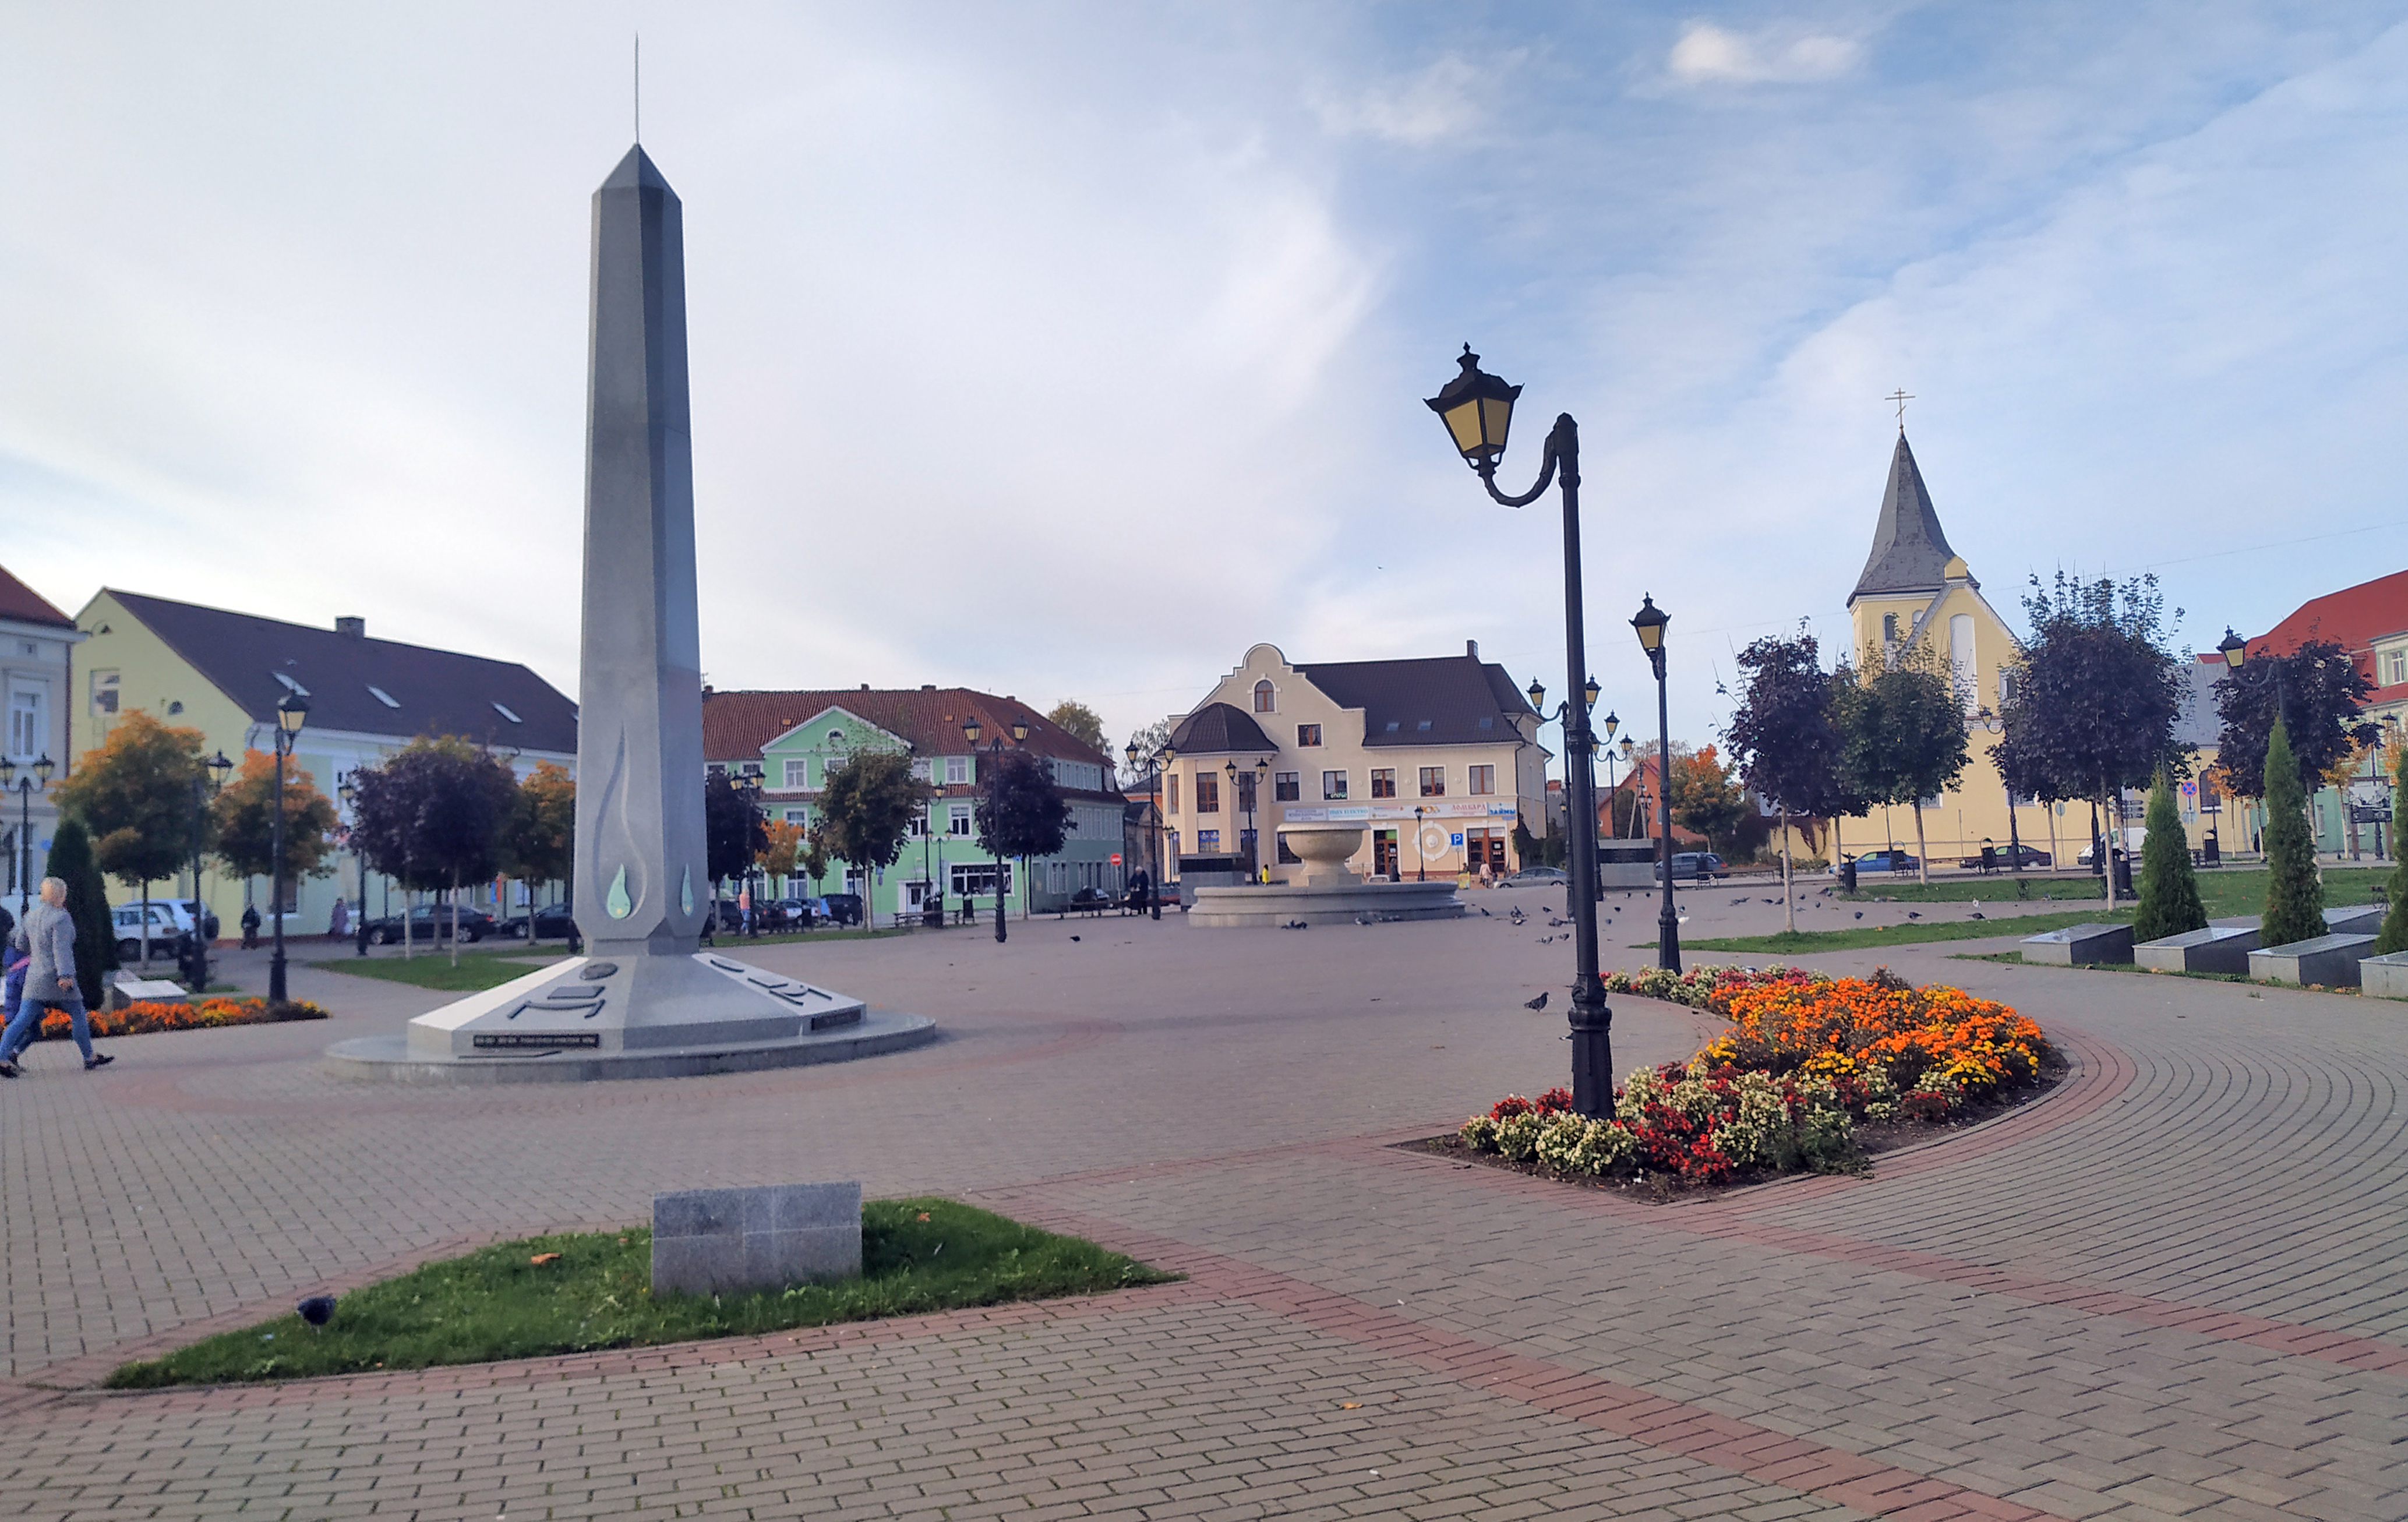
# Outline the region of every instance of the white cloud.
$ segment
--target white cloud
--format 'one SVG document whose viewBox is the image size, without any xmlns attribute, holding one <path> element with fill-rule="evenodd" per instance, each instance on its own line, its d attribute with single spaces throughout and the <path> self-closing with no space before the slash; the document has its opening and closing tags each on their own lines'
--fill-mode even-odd
<svg viewBox="0 0 2408 1522">
<path fill-rule="evenodd" d="M 1816 82 L 1842 77 L 1856 68 L 1863 50 L 1853 38 L 1827 34 L 1801 34 L 1777 27 L 1740 33 L 1702 20 L 1689 22 L 1669 54 L 1668 68 L 1674 79 L 1684 82 L 1765 83 Z"/>
<path fill-rule="evenodd" d="M 1480 125 L 1484 114 L 1476 96 L 1493 74 L 1451 52 L 1413 74 L 1343 93 L 1315 90 L 1307 97 L 1325 127 L 1335 134 L 1364 136 L 1404 146 L 1425 146 Z"/>
</svg>

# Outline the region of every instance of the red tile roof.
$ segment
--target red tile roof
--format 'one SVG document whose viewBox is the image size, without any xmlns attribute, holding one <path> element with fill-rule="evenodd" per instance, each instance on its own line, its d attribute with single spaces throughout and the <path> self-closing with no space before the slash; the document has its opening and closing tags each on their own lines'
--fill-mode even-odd
<svg viewBox="0 0 2408 1522">
<path fill-rule="evenodd" d="M 0 617 L 20 622 L 72 629 L 75 625 L 72 618 L 51 604 L 4 567 L 0 567 Z"/>
<path fill-rule="evenodd" d="M 2329 640 L 2342 644 L 2370 682 L 2375 679 L 2371 649 L 2376 639 L 2408 630 L 2408 571 L 2401 571 L 2311 599 L 2262 636 L 2248 640 L 2253 651 L 2263 645 L 2278 653 L 2290 653 L 2310 639 Z"/>
<path fill-rule="evenodd" d="M 964 720 L 974 716 L 982 726 L 982 746 L 1001 736 L 1009 746 L 1010 725 L 1016 717 L 1030 726 L 1025 748 L 1041 755 L 1100 766 L 1108 792 L 1117 797 L 1112 761 L 1015 698 L 954 688 L 704 692 L 703 730 L 706 762 L 719 763 L 758 760 L 764 746 L 785 731 L 836 706 L 903 739 L 921 755 L 968 754 L 971 748 L 961 729 Z"/>
</svg>

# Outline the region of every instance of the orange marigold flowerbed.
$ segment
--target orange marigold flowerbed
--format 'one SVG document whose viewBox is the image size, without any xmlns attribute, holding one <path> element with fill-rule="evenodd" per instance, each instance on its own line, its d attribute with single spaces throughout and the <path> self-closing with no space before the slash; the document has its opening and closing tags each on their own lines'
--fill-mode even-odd
<svg viewBox="0 0 2408 1522">
<path fill-rule="evenodd" d="M 115 1037 L 167 1031 L 327 1018 L 327 1011 L 305 999 L 276 1005 L 263 998 L 208 997 L 188 1002 L 136 1000 L 122 1010 L 94 1011 L 89 1015 L 93 1037 Z M 65 1040 L 71 1038 L 71 1022 L 64 1011 L 47 1013 L 39 1026 L 39 1040 Z"/>
<path fill-rule="evenodd" d="M 1942 984 L 1918 989 L 1881 969 L 1870 978 L 1835 978 L 1800 969 L 1713 968 L 1665 982 L 1663 994 L 1724 1014 L 1731 1027 L 1684 1063 L 1635 1070 L 1615 1092 L 1612 1114 L 1593 1119 L 1572 1113 L 1570 1094 L 1556 1088 L 1532 1101 L 1514 1095 L 1463 1123 L 1453 1144 L 1559 1175 L 1672 1179 L 1688 1185 L 1720 1185 L 1745 1171 L 1851 1170 L 1865 1166 L 1856 1127 L 1942 1125 L 2039 1082 L 2057 1059 L 2037 1024 L 2001 1004 Z M 1623 986 L 1655 993 L 1632 977 Z"/>
</svg>

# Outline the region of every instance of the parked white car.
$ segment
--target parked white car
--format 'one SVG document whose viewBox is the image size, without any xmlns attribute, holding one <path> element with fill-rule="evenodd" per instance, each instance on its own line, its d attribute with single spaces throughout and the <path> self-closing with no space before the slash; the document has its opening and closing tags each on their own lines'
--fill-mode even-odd
<svg viewBox="0 0 2408 1522">
<path fill-rule="evenodd" d="M 193 925 L 191 912 L 173 901 L 159 899 L 150 901 L 149 940 L 154 957 L 164 955 L 173 957 L 192 932 Z M 139 900 L 112 907 L 112 926 L 121 961 L 140 957 L 143 937 L 143 905 Z"/>
</svg>

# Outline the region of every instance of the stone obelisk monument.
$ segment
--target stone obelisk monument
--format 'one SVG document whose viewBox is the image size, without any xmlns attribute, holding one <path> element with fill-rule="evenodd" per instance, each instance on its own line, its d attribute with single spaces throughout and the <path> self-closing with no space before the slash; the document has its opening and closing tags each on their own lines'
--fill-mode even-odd
<svg viewBox="0 0 2408 1522">
<path fill-rule="evenodd" d="M 698 947 L 709 907 L 696 574 L 681 202 L 639 145 L 632 148 L 594 196 L 578 791 L 573 905 L 590 953 L 412 1019 L 404 1037 L 339 1042 L 329 1054 L 345 1071 L 411 1079 L 488 1081 L 661 1076 L 837 1060 L 914 1045 L 937 1034 L 927 1018 L 868 1011 L 863 1002 Z"/>
</svg>

